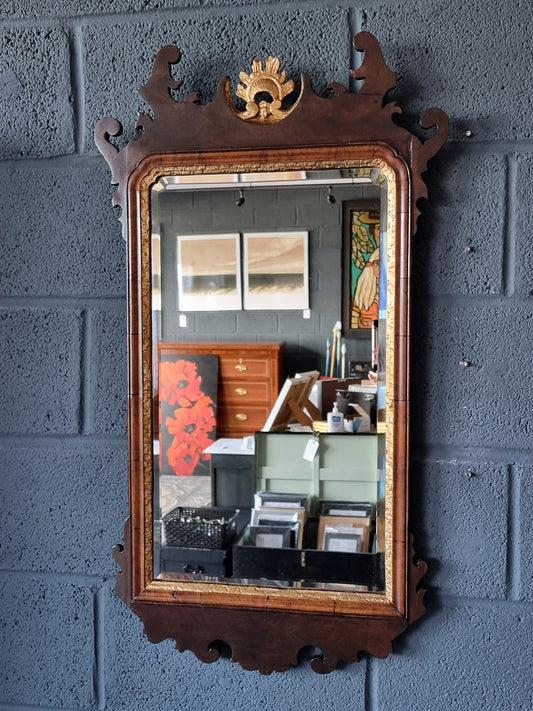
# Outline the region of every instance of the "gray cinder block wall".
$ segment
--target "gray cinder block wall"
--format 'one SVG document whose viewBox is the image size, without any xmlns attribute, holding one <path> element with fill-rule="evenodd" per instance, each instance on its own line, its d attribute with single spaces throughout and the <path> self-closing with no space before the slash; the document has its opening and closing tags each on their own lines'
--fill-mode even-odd
<svg viewBox="0 0 533 711">
<path fill-rule="evenodd" d="M 0 2 L 0 444 L 2 513 L 0 527 L 0 710 L 115 710 L 236 708 L 242 710 L 303 708 L 341 711 L 456 710 L 525 711 L 533 708 L 531 665 L 533 646 L 531 406 L 533 156 L 532 90 L 533 14 L 527 0 L 423 0 L 393 0 L 359 6 L 345 2 L 242 0 L 141 0 L 44 2 Z M 413 245 L 413 353 L 412 408 L 413 521 L 421 553 L 430 561 L 428 614 L 395 644 L 395 653 L 385 660 L 365 659 L 322 678 L 306 665 L 267 677 L 243 671 L 227 659 L 204 666 L 189 652 L 178 654 L 170 641 L 154 646 L 144 639 L 141 624 L 113 594 L 115 568 L 109 550 L 120 538 L 127 509 L 125 333 L 125 248 L 110 200 L 109 172 L 92 141 L 93 124 L 103 115 L 116 115 L 131 136 L 137 111 L 143 107 L 135 89 L 148 79 L 154 55 L 163 44 L 176 43 L 184 54 L 178 70 L 186 92 L 199 88 L 209 100 L 220 76 L 248 69 L 252 58 L 279 54 L 289 74 L 310 73 L 318 92 L 331 80 L 347 81 L 347 68 L 356 64 L 350 38 L 361 28 L 378 35 L 388 65 L 406 77 L 394 94 L 411 118 L 435 104 L 451 116 L 451 140 L 430 168 L 431 197 Z"/>
</svg>

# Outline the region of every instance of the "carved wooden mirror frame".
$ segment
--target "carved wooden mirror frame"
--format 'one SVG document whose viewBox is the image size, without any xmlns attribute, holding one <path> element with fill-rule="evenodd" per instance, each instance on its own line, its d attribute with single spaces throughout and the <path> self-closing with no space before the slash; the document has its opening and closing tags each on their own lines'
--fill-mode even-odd
<svg viewBox="0 0 533 711">
<path fill-rule="evenodd" d="M 116 119 L 102 118 L 95 130 L 96 144 L 112 169 L 112 183 L 118 186 L 113 202 L 122 208 L 121 220 L 128 244 L 129 440 L 130 519 L 126 524 L 123 546 L 115 548 L 114 555 L 121 568 L 115 586 L 120 597 L 143 620 L 147 636 L 152 643 L 173 637 L 179 650 L 191 649 L 201 661 L 216 661 L 226 644 L 243 668 L 268 673 L 296 665 L 301 648 L 319 647 L 310 664 L 316 672 L 331 672 L 341 660 L 351 662 L 360 659 L 362 651 L 383 658 L 392 650 L 392 640 L 425 612 L 420 584 L 427 565 L 416 559 L 409 532 L 408 493 L 408 462 L 410 242 L 419 215 L 418 200 L 427 196 L 423 176 L 429 159 L 441 148 L 447 136 L 448 119 L 438 108 L 425 111 L 419 123 L 430 136 L 423 141 L 392 119 L 401 109 L 385 99 L 400 77 L 386 67 L 377 39 L 364 31 L 354 37 L 355 48 L 365 54 L 361 67 L 350 72 L 356 80 L 364 80 L 357 94 L 336 83 L 330 86 L 331 93 L 326 99 L 315 94 L 308 77 L 302 76 L 299 97 L 286 109 L 283 98 L 292 91 L 292 85 L 279 70 L 279 60 L 270 57 L 265 66 L 254 60 L 252 75 L 242 74 L 238 94 L 247 104 L 241 112 L 231 99 L 229 78 L 222 79 L 213 102 L 201 105 L 195 92 L 179 103 L 170 94 L 181 84 L 173 79 L 169 67 L 180 60 L 179 49 L 168 45 L 158 53 L 150 80 L 139 92 L 154 114 L 141 116 L 136 125 L 143 133 L 120 149 L 110 138 L 120 135 L 122 128 Z M 387 433 L 391 432 L 388 466 L 385 568 L 386 594 L 285 590 L 257 587 L 234 587 L 218 583 L 154 580 L 152 553 L 151 387 L 150 244 L 141 238 L 149 229 L 149 184 L 169 170 L 229 172 L 347 166 L 379 166 L 392 180 L 387 205 L 395 227 L 395 241 L 391 264 L 394 307 L 387 327 L 392 389 L 387 394 Z M 267 92 L 271 100 L 255 102 L 258 95 Z"/>
</svg>

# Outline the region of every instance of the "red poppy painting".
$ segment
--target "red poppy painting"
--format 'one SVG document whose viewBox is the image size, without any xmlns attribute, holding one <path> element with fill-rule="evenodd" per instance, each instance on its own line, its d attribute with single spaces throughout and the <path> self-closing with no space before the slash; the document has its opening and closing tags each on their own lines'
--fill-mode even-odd
<svg viewBox="0 0 533 711">
<path fill-rule="evenodd" d="M 161 473 L 182 476 L 190 476 L 194 474 L 207 474 L 210 455 L 203 451 L 216 440 L 216 404 L 218 373 L 218 357 L 209 355 L 195 356 L 181 356 L 174 353 L 162 353 L 159 368 L 159 410 Z"/>
</svg>

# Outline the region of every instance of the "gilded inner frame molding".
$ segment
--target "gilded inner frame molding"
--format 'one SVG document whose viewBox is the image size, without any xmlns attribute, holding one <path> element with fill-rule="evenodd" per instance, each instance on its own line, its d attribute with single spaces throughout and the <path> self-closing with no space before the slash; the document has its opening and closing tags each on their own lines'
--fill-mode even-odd
<svg viewBox="0 0 533 711">
<path fill-rule="evenodd" d="M 145 175 L 141 164 L 138 192 L 130 188 L 129 200 L 139 199 L 139 219 L 132 221 L 130 233 L 135 240 L 135 227 L 141 231 L 141 271 L 142 335 L 144 344 L 152 343 L 151 254 L 151 188 L 159 178 L 172 175 L 191 175 L 304 170 L 347 169 L 355 167 L 378 168 L 387 180 L 387 295 L 386 420 L 385 523 L 385 592 L 375 593 L 304 589 L 282 589 L 274 587 L 190 581 L 154 579 L 153 523 L 152 404 L 152 348 L 143 348 L 143 454 L 144 548 L 144 593 L 139 597 L 160 599 L 162 593 L 167 593 L 171 599 L 193 604 L 258 605 L 261 599 L 264 607 L 291 610 L 309 610 L 311 604 L 314 610 L 329 613 L 359 614 L 369 602 L 382 609 L 382 614 L 397 614 L 399 605 L 405 604 L 401 590 L 396 589 L 393 573 L 393 558 L 400 553 L 394 550 L 393 506 L 396 484 L 394 473 L 394 457 L 396 442 L 394 402 L 398 384 L 395 379 L 396 343 L 395 339 L 396 315 L 395 303 L 400 287 L 397 269 L 397 217 L 407 206 L 398 204 L 400 193 L 397 189 L 397 180 L 406 179 L 406 175 L 401 175 L 383 158 L 357 158 L 358 147 L 353 147 L 355 158 L 336 160 L 297 160 L 278 162 L 245 162 L 232 164 L 206 163 L 190 165 L 164 165 L 148 169 Z"/>
</svg>

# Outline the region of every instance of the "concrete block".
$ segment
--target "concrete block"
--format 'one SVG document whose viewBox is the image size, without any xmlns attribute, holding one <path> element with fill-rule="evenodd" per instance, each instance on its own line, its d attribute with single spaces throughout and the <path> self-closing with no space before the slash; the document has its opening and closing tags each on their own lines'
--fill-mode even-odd
<svg viewBox="0 0 533 711">
<path fill-rule="evenodd" d="M 303 317 L 302 311 L 281 311 L 279 314 L 279 324 L 280 332 L 291 334 L 293 339 L 295 335 L 306 333 L 315 333 L 319 332 L 319 313 L 316 311 L 312 311 L 308 319 Z"/>
<path fill-rule="evenodd" d="M 1 293 L 8 296 L 81 296 L 124 296 L 126 289 L 125 255 L 126 251 L 117 212 L 111 205 L 112 193 L 109 174 L 103 161 L 80 162 L 75 159 L 69 166 L 47 164 L 43 166 L 0 167 L 0 182 L 2 186 L 2 200 L 0 204 L 0 222 L 3 227 L 2 268 Z"/>
<path fill-rule="evenodd" d="M 340 230 L 338 225 L 332 225 L 328 226 L 320 227 L 319 230 L 310 233 L 318 236 L 318 244 L 315 246 L 325 249 L 340 249 L 342 243 Z"/>
<path fill-rule="evenodd" d="M 2 159 L 14 159 L 28 157 L 43 157 L 67 154 L 74 152 L 74 119 L 71 102 L 69 43 L 67 33 L 62 29 L 51 27 L 46 28 L 31 27 L 2 29 L 0 33 L 0 45 L 2 49 L 0 60 L 0 97 L 2 105 Z"/>
<path fill-rule="evenodd" d="M 114 0 L 112 6 L 103 5 L 101 0 L 71 0 L 68 5 L 60 6 L 53 0 L 42 0 L 39 4 L 39 15 L 43 17 L 49 16 L 58 17 L 73 17 L 95 14 L 108 14 L 149 11 L 160 9 L 165 9 L 197 7 L 201 4 L 201 0 Z M 17 3 L 7 4 L 2 9 L 3 17 L 13 19 L 35 19 L 35 4 L 30 0 L 18 0 Z"/>
<path fill-rule="evenodd" d="M 417 115 L 434 105 L 442 109 L 452 118 L 451 138 L 468 140 L 464 132 L 471 129 L 477 142 L 503 139 L 526 139 L 532 137 L 531 107 L 524 86 L 531 82 L 531 75 L 529 38 L 533 30 L 533 18 L 524 4 L 520 10 L 516 4 L 493 2 L 489 12 L 481 0 L 475 0 L 466 5 L 458 0 L 450 0 L 444 5 L 436 0 L 426 2 L 383 4 L 365 10 L 363 28 L 374 33 L 381 44 L 386 62 L 392 70 L 403 75 L 404 79 L 390 98 L 398 101 L 410 116 Z M 513 57 L 512 67 L 509 63 L 510 50 Z"/>
<path fill-rule="evenodd" d="M 164 289 L 161 298 L 162 312 L 166 314 L 166 317 L 163 324 L 163 328 L 168 331 L 168 321 L 174 319 L 176 315 L 175 313 L 178 308 L 178 291 L 177 276 L 173 267 L 175 260 L 165 266 L 164 258 L 163 256 L 162 281 L 168 284 L 168 287 Z M 168 283 L 168 277 L 172 278 L 172 283 Z"/>
<path fill-rule="evenodd" d="M 244 337 L 253 336 L 253 340 L 263 341 L 263 334 L 268 334 L 270 340 L 275 340 L 272 335 L 278 333 L 278 321 L 277 312 L 267 311 L 242 311 L 236 313 L 237 333 Z"/>
<path fill-rule="evenodd" d="M 115 445 L 85 444 L 79 439 L 70 445 L 63 442 L 38 445 L 34 447 L 21 444 L 16 447 L 0 444 L 0 463 L 3 474 L 3 512 L 0 524 L 2 545 L 0 551 L 1 569 L 8 570 L 94 575 L 111 574 L 117 568 L 111 556 L 111 548 L 121 541 L 124 521 L 127 517 L 127 441 Z"/>
<path fill-rule="evenodd" d="M 201 334 L 197 333 L 196 328 L 197 321 L 196 318 L 197 314 L 193 313 L 186 313 L 186 327 L 180 325 L 180 320 L 181 313 L 166 311 L 166 315 L 163 326 L 162 340 L 171 341 L 187 340 L 192 341 L 196 339 L 207 340 L 212 340 L 212 335 L 207 338 L 201 338 Z M 211 321 L 211 325 L 204 325 L 204 328 L 208 328 L 207 334 L 213 334 L 213 326 Z M 202 313 L 202 317 L 208 315 Z"/>
<path fill-rule="evenodd" d="M 332 330 L 334 323 L 340 319 L 341 311 L 341 297 L 339 284 L 335 284 L 336 288 L 331 289 L 323 288 L 318 291 L 312 290 L 310 297 L 311 309 L 319 312 L 322 321 L 328 323 L 331 319 L 329 314 L 333 313 L 333 318 L 331 328 L 325 329 L 328 331 Z M 322 283 L 326 279 L 321 279 Z"/>
<path fill-rule="evenodd" d="M 332 205 L 328 203 L 298 206 L 298 223 L 302 228 L 312 229 L 319 223 L 322 227 L 337 226 L 340 228 L 342 221 L 342 213 L 341 206 L 338 202 Z"/>
<path fill-rule="evenodd" d="M 194 234 L 206 230 L 210 232 L 214 230 L 221 231 L 221 226 L 215 223 L 215 215 L 211 209 L 203 209 L 199 208 L 191 211 L 173 211 L 172 218 L 172 226 L 176 231 L 177 234 Z"/>
<path fill-rule="evenodd" d="M 226 209 L 216 211 L 212 213 L 212 221 L 214 229 L 219 232 L 235 233 L 247 229 L 254 229 L 254 217 L 255 211 L 251 205 L 249 200 L 248 203 L 239 208 L 230 202 Z M 228 196 L 228 200 L 233 200 L 233 196 Z"/>
<path fill-rule="evenodd" d="M 304 191 L 300 188 L 292 186 L 285 186 L 278 190 L 278 201 L 288 204 L 297 205 L 301 207 L 310 206 L 314 206 L 320 202 L 322 189 L 318 186 L 313 188 L 307 187 Z"/>
<path fill-rule="evenodd" d="M 193 206 L 193 201 L 195 194 L 193 191 L 166 191 L 156 193 L 156 199 L 159 210 L 159 214 L 162 221 L 168 220 L 170 215 L 175 211 L 190 210 Z M 204 205 L 196 205 L 196 207 L 207 207 Z"/>
<path fill-rule="evenodd" d="M 270 7 L 269 12 L 227 13 L 204 13 L 200 16 L 183 15 L 177 20 L 163 19 L 159 21 L 88 26 L 84 32 L 85 62 L 87 81 L 85 92 L 87 149 L 96 150 L 92 137 L 95 124 L 102 116 L 114 116 L 125 126 L 124 139 L 128 140 L 135 135 L 133 129 L 138 110 L 146 112 L 146 107 L 138 96 L 136 88 L 148 82 L 156 53 L 166 44 L 176 44 L 180 49 L 183 57 L 173 72 L 175 77 L 185 81 L 178 94 L 181 101 L 192 91 L 201 91 L 203 103 L 213 99 L 220 77 L 229 75 L 235 92 L 240 71 L 250 72 L 253 58 L 266 60 L 269 54 L 281 57 L 282 69 L 297 81 L 302 71 L 312 76 L 317 93 L 322 93 L 329 82 L 348 80 L 347 70 L 350 66 L 350 43 L 347 37 L 348 10 L 333 8 L 280 10 Z"/>
<path fill-rule="evenodd" d="M 533 203 L 531 199 L 531 186 L 533 178 L 533 156 L 529 154 L 522 154 L 518 162 L 516 221 L 516 243 L 515 280 L 516 294 L 525 297 L 533 296 Z"/>
<path fill-rule="evenodd" d="M 295 206 L 288 205 L 286 206 L 280 206 L 273 209 L 271 207 L 257 208 L 254 214 L 254 229 L 257 231 L 264 231 L 273 230 L 277 231 L 301 229 L 301 225 L 297 222 L 297 210 Z"/>
<path fill-rule="evenodd" d="M 298 359 L 300 355 L 311 355 L 315 358 L 322 358 L 325 362 L 326 341 L 326 337 L 318 333 L 308 332 L 302 333 L 296 332 L 286 332 L 282 335 L 291 347 L 290 350 L 294 354 L 293 359 L 296 358 L 295 363 L 295 367 L 298 363 Z M 302 366 L 298 366 L 298 370 L 303 370 Z M 294 375 L 294 373 L 290 372 L 286 375 Z"/>
<path fill-rule="evenodd" d="M 414 464 L 412 474 L 412 505 L 410 521 L 415 535 L 416 552 L 429 563 L 429 573 L 423 584 L 443 593 L 474 598 L 502 599 L 506 596 L 507 549 L 508 470 L 506 466 L 486 463 L 463 463 L 453 462 L 430 462 Z"/>
<path fill-rule="evenodd" d="M 93 311 L 90 316 L 92 342 L 90 347 L 91 393 L 85 393 L 91 400 L 93 408 L 91 415 L 93 420 L 86 424 L 93 433 L 112 435 L 125 435 L 127 430 L 127 394 L 128 382 L 127 378 L 126 335 L 126 305 L 124 301 L 123 308 L 118 311 Z"/>
<path fill-rule="evenodd" d="M 2 651 L 2 665 L 0 691 L 0 703 L 11 708 L 96 708 L 96 701 L 93 690 L 93 658 L 94 640 L 93 595 L 89 589 L 78 584 L 48 577 L 11 575 L 0 578 L 0 594 L 2 601 L 2 623 L 0 627 L 0 647 Z"/>
<path fill-rule="evenodd" d="M 7 434 L 72 434 L 77 432 L 79 427 L 80 387 L 80 354 L 81 320 L 79 312 L 63 310 L 32 308 L 2 308 L 0 312 L 0 403 L 0 432 Z"/>
<path fill-rule="evenodd" d="M 325 293 L 326 299 L 326 307 L 324 310 L 320 310 L 320 318 L 321 332 L 327 336 L 331 333 L 335 324 L 339 320 L 340 310 L 340 298 L 336 299 L 336 295 L 328 293 Z M 321 298 L 322 299 L 324 295 L 322 293 Z M 332 307 L 337 304 L 336 308 Z M 323 335 L 320 340 L 323 340 Z"/>
<path fill-rule="evenodd" d="M 243 206 L 238 207 L 235 204 L 241 185 L 235 183 L 234 188 L 229 190 L 223 189 L 205 189 L 200 185 L 198 189 L 192 193 L 191 207 L 194 211 L 202 209 L 216 211 L 227 211 L 237 216 L 243 212 Z M 254 193 L 247 192 L 245 202 L 246 207 L 254 202 L 253 199 Z M 184 201 L 180 196 L 180 204 Z M 177 204 L 177 209 L 180 209 Z"/>
<path fill-rule="evenodd" d="M 414 369 L 412 375 L 412 440 L 416 442 L 452 444 L 456 446 L 492 446 L 500 449 L 530 446 L 532 425 L 530 397 L 526 396 L 533 386 L 533 377 L 530 366 L 530 339 L 533 305 L 513 305 L 499 301 L 490 304 L 468 306 L 463 301 L 446 303 L 437 301 L 418 309 L 415 300 L 412 322 L 412 361 Z M 471 364 L 469 368 L 459 364 L 463 359 Z"/>
<path fill-rule="evenodd" d="M 502 273 L 507 193 L 505 189 L 506 171 L 505 158 L 497 155 L 463 155 L 459 161 L 452 160 L 449 152 L 445 152 L 429 164 L 428 177 L 429 202 L 424 202 L 422 208 L 423 213 L 419 223 L 419 232 L 412 242 L 412 293 L 450 294 L 465 295 L 499 294 L 502 290 Z"/>
<path fill-rule="evenodd" d="M 531 554 L 533 546 L 533 509 L 531 505 L 533 494 L 533 467 L 529 465 L 515 466 L 515 477 L 520 476 L 519 499 L 519 511 L 514 514 L 518 515 L 519 527 L 519 538 L 516 553 L 519 560 L 519 596 L 521 600 L 533 602 L 533 589 L 531 583 L 533 579 L 533 560 Z"/>
<path fill-rule="evenodd" d="M 194 316 L 198 331 L 197 336 L 199 336 L 204 340 L 215 340 L 224 341 L 224 334 L 234 334 L 238 332 L 238 320 L 240 316 L 240 312 L 230 311 L 224 312 L 197 312 Z M 183 333 L 184 329 L 178 330 L 178 337 Z M 187 314 L 187 320 L 191 319 L 191 314 Z"/>
<path fill-rule="evenodd" d="M 321 292 L 329 290 L 333 288 L 338 295 L 339 303 L 341 296 L 341 286 L 340 288 L 342 263 L 340 249 L 328 249 L 323 248 L 311 251 L 309 256 L 310 264 L 310 270 L 312 275 L 311 282 L 313 289 Z"/>
<path fill-rule="evenodd" d="M 456 604 L 444 603 L 437 599 L 432 600 L 430 613 L 392 644 L 397 652 L 384 660 L 372 660 L 378 678 L 377 707 L 382 711 L 396 711 L 400 708 L 407 708 L 411 711 L 488 711 L 494 709 L 501 711 L 518 711 L 532 708 L 533 702 L 530 679 L 533 642 L 529 631 L 533 622 L 532 611 L 522 605 L 487 605 L 462 601 Z M 512 639 L 513 659 L 509 663 L 509 646 Z"/>
</svg>

